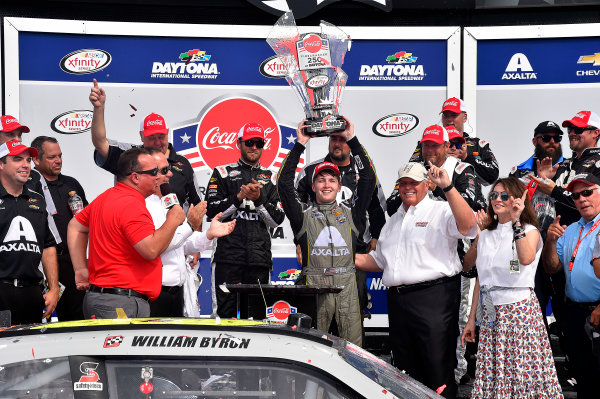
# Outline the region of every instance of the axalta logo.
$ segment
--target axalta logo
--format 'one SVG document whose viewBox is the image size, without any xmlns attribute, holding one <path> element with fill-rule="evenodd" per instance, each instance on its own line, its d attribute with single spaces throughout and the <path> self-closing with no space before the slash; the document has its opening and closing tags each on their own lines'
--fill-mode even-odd
<svg viewBox="0 0 600 399">
<path fill-rule="evenodd" d="M 401 113 L 389 115 L 380 119 L 373 125 L 372 130 L 376 135 L 383 137 L 396 137 L 406 135 L 417 127 L 419 123 L 419 120 L 417 116 L 411 114 Z"/>
<path fill-rule="evenodd" d="M 93 111 L 85 110 L 72 110 L 63 113 L 55 117 L 50 124 L 51 129 L 56 132 L 62 134 L 79 134 L 90 130 L 93 116 Z"/>
<path fill-rule="evenodd" d="M 151 74 L 150 78 L 193 79 L 216 79 L 219 74 L 218 68 L 216 63 L 207 63 L 212 57 L 204 51 L 196 49 L 179 54 L 178 59 L 183 62 L 153 62 Z"/>
<path fill-rule="evenodd" d="M 397 52 L 387 57 L 386 61 L 391 64 L 397 64 L 414 63 L 417 61 L 417 57 L 415 57 L 410 53 L 403 51 L 399 52 Z"/>
<path fill-rule="evenodd" d="M 59 65 L 64 72 L 72 74 L 88 74 L 100 71 L 108 66 L 111 62 L 112 57 L 108 52 L 98 49 L 81 49 L 68 54 L 62 58 Z"/>
<path fill-rule="evenodd" d="M 260 73 L 264 76 L 270 78 L 283 78 L 287 75 L 287 70 L 284 63 L 280 59 L 277 55 L 276 55 L 269 58 L 262 62 L 259 68 Z"/>
<path fill-rule="evenodd" d="M 591 64 L 591 66 L 600 66 L 600 53 L 594 53 L 596 54 L 580 56 L 576 64 Z M 600 76 L 600 69 L 588 69 L 584 70 L 576 70 L 576 76 L 580 77 L 589 76 Z"/>
<path fill-rule="evenodd" d="M 537 79 L 537 73 L 534 72 L 532 67 L 526 55 L 522 53 L 515 53 L 511 58 L 505 70 L 505 72 L 502 76 L 502 80 L 526 80 Z"/>
<path fill-rule="evenodd" d="M 267 319 L 272 321 L 284 323 L 286 322 L 290 314 L 293 314 L 297 313 L 297 308 L 292 306 L 286 301 L 280 300 L 271 306 L 266 308 L 266 313 Z"/>
<path fill-rule="evenodd" d="M 415 65 L 417 58 L 405 51 L 401 51 L 387 57 L 386 60 L 389 64 L 385 65 L 361 65 L 360 71 L 359 80 L 372 80 L 381 81 L 388 80 L 392 81 L 423 80 L 426 74 L 425 74 L 423 65 Z"/>
</svg>

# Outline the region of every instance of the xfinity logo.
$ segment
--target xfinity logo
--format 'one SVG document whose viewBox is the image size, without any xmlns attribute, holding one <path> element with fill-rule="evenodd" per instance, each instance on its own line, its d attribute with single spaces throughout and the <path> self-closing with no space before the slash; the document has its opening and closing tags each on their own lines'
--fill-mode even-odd
<svg viewBox="0 0 600 399">
<path fill-rule="evenodd" d="M 108 52 L 98 49 L 81 49 L 83 50 L 78 50 L 64 56 L 59 63 L 61 70 L 70 74 L 88 74 L 100 71 L 108 66 L 111 62 L 112 57 Z"/>
<path fill-rule="evenodd" d="M 534 71 L 527 57 L 522 53 L 515 53 L 511 58 L 505 70 L 505 72 L 502 76 L 502 80 L 526 80 L 537 79 L 537 75 Z"/>
<path fill-rule="evenodd" d="M 269 58 L 262 62 L 259 68 L 260 73 L 264 76 L 270 78 L 282 78 L 286 76 L 287 70 L 285 64 L 281 61 L 279 57 L 275 55 Z"/>
<path fill-rule="evenodd" d="M 93 111 L 83 110 L 71 110 L 63 113 L 57 116 L 51 121 L 50 126 L 53 131 L 63 134 L 79 134 L 90 130 L 93 116 Z"/>
</svg>

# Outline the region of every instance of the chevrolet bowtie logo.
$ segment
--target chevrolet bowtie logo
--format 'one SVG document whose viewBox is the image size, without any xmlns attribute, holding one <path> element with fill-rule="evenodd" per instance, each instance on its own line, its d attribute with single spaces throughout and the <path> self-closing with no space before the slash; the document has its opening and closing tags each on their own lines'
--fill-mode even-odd
<svg viewBox="0 0 600 399">
<path fill-rule="evenodd" d="M 594 55 L 590 55 L 580 56 L 580 57 L 577 63 L 579 64 L 586 63 L 593 63 L 594 66 L 600 66 L 600 53 L 595 53 Z"/>
</svg>

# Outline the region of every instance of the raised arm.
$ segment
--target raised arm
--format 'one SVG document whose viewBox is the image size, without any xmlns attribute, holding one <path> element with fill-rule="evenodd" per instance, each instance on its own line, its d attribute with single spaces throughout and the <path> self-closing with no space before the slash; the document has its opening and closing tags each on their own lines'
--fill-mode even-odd
<svg viewBox="0 0 600 399">
<path fill-rule="evenodd" d="M 92 142 L 99 155 L 103 158 L 107 159 L 109 150 L 109 143 L 106 137 L 106 131 L 104 117 L 104 112 L 106 97 L 104 90 L 100 88 L 96 79 L 93 79 L 94 86 L 92 87 L 89 99 L 94 109 L 91 128 L 92 138 Z"/>
</svg>

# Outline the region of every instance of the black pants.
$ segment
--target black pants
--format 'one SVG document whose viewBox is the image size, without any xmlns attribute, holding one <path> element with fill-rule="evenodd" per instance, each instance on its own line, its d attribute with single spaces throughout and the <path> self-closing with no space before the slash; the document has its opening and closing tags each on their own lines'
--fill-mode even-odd
<svg viewBox="0 0 600 399">
<path fill-rule="evenodd" d="M 237 264 L 232 264 L 220 262 L 215 262 L 215 290 L 217 302 L 217 313 L 219 317 L 226 318 L 237 317 L 236 295 L 231 293 L 225 293 L 218 286 L 222 284 L 235 284 L 239 283 L 248 284 L 258 284 L 259 279 L 261 284 L 268 284 L 270 275 L 270 267 L 254 267 Z"/>
<path fill-rule="evenodd" d="M 584 327 L 587 318 L 591 313 L 591 309 L 586 309 L 568 301 L 566 307 L 566 336 L 569 350 L 570 364 L 573 369 L 575 378 L 577 382 L 577 399 L 598 398 L 598 381 L 600 381 L 600 371 L 597 360 L 593 355 L 591 342 L 585 332 Z"/>
<path fill-rule="evenodd" d="M 56 309 L 57 316 L 60 321 L 84 320 L 83 309 L 83 302 L 85 295 L 85 291 L 77 290 L 75 282 L 75 276 L 73 266 L 68 252 L 67 252 L 57 256 L 59 268 L 59 280 L 61 284 L 65 286 L 63 293 L 58 302 Z"/>
<path fill-rule="evenodd" d="M 160 294 L 158 298 L 150 303 L 150 317 L 183 317 L 184 297 L 184 291 L 183 286 L 172 286 L 174 287 L 162 286 Z"/>
<path fill-rule="evenodd" d="M 42 319 L 45 302 L 42 293 L 42 286 L 38 285 L 27 287 L 14 287 L 14 285 L 4 283 L 0 283 L 0 310 L 11 310 L 11 323 L 14 325 L 22 324 L 41 323 Z"/>
<path fill-rule="evenodd" d="M 445 398 L 456 398 L 457 388 L 454 376 L 454 369 L 457 363 L 455 351 L 459 332 L 458 321 L 460 298 L 460 278 L 456 278 L 433 286 L 398 292 L 397 288 L 391 287 L 388 292 L 388 303 L 389 333 L 394 365 L 399 369 L 405 371 L 412 377 L 435 391 L 445 383 L 446 387 L 442 393 Z"/>
</svg>

